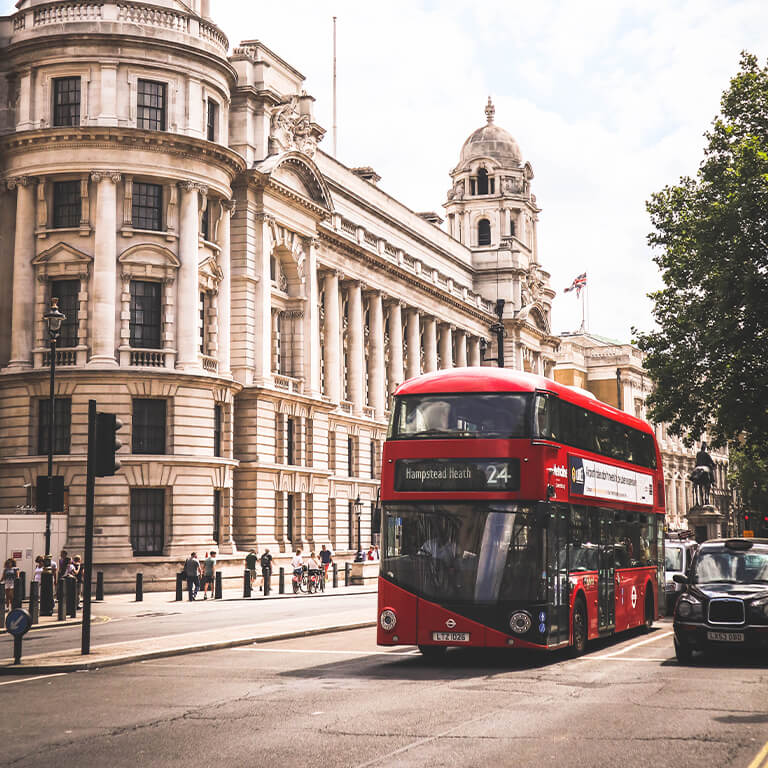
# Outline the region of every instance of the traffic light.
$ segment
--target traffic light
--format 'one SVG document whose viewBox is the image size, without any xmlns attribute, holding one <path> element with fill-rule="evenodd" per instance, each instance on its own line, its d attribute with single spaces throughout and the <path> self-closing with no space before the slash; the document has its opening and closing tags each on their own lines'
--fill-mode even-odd
<svg viewBox="0 0 768 768">
<path fill-rule="evenodd" d="M 121 429 L 123 425 L 114 413 L 106 413 L 98 412 L 96 415 L 94 455 L 94 475 L 99 477 L 112 476 L 120 469 L 121 463 L 116 454 L 122 444 L 116 434 Z"/>
</svg>

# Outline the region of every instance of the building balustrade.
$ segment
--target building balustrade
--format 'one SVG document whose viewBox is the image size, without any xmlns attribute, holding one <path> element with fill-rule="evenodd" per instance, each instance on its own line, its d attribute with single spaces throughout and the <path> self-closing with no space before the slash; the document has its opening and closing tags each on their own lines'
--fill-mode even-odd
<svg viewBox="0 0 768 768">
<path fill-rule="evenodd" d="M 216 358 L 206 355 L 201 355 L 201 361 L 203 370 L 209 373 L 214 373 L 214 374 L 218 372 L 218 361 Z"/>
<path fill-rule="evenodd" d="M 35 9 L 33 15 L 33 25 L 36 27 L 50 24 L 85 21 L 97 21 L 102 19 L 102 12 L 103 2 L 79 2 L 55 3 Z"/>
<path fill-rule="evenodd" d="M 353 405 L 351 401 L 342 400 L 339 404 L 340 410 L 346 413 L 350 414 L 352 413 Z"/>
<path fill-rule="evenodd" d="M 57 367 L 62 366 L 73 366 L 77 364 L 77 348 L 56 348 L 56 358 L 55 362 Z M 51 362 L 50 351 L 45 351 L 42 356 L 42 367 L 49 367 Z"/>
<path fill-rule="evenodd" d="M 129 349 L 130 366 L 143 367 L 165 367 L 166 363 L 166 353 L 161 350 L 135 349 Z"/>
<path fill-rule="evenodd" d="M 303 380 L 298 378 L 291 377 L 280 374 L 274 374 L 273 376 L 275 388 L 283 390 L 288 392 L 299 393 L 303 390 Z"/>
<path fill-rule="evenodd" d="M 371 419 L 375 418 L 375 409 L 370 406 L 363 406 L 363 416 Z"/>
</svg>

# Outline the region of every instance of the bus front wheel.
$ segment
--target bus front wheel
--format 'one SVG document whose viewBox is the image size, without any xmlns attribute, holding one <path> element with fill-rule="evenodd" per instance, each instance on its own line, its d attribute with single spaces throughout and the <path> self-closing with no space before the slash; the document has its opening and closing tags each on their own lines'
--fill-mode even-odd
<svg viewBox="0 0 768 768">
<path fill-rule="evenodd" d="M 573 642 L 572 649 L 573 655 L 578 656 L 585 652 L 587 644 L 587 617 L 585 605 L 582 599 L 578 599 L 575 604 L 572 619 L 572 630 Z"/>
<path fill-rule="evenodd" d="M 654 601 L 650 586 L 646 587 L 645 612 L 645 618 L 643 628 L 645 632 L 649 632 L 652 629 L 654 621 Z"/>
<path fill-rule="evenodd" d="M 445 646 L 419 645 L 418 647 L 424 659 L 428 661 L 438 661 L 443 659 L 447 649 Z"/>
</svg>

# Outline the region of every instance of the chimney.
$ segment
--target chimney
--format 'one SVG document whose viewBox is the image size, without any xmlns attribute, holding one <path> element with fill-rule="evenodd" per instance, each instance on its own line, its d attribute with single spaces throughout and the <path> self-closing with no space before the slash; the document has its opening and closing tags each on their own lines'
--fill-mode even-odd
<svg viewBox="0 0 768 768">
<path fill-rule="evenodd" d="M 437 226 L 440 226 L 444 220 L 435 212 L 418 212 L 416 215 L 429 222 Z"/>
<path fill-rule="evenodd" d="M 381 178 L 374 170 L 371 166 L 366 166 L 364 167 L 351 168 L 352 173 L 361 178 L 371 183 L 376 184 Z"/>
</svg>

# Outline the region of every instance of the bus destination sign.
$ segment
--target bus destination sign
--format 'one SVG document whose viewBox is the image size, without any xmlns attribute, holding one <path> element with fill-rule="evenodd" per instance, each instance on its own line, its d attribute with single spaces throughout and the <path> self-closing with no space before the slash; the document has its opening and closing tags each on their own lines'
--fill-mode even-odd
<svg viewBox="0 0 768 768">
<path fill-rule="evenodd" d="M 580 457 L 568 456 L 570 493 L 579 495 L 616 500 L 639 504 L 652 505 L 654 501 L 653 476 Z"/>
<path fill-rule="evenodd" d="M 512 491 L 519 490 L 520 478 L 520 465 L 518 459 L 489 459 L 453 458 L 451 459 L 401 459 L 396 462 L 395 481 L 395 490 L 400 492 L 465 491 Z"/>
</svg>

